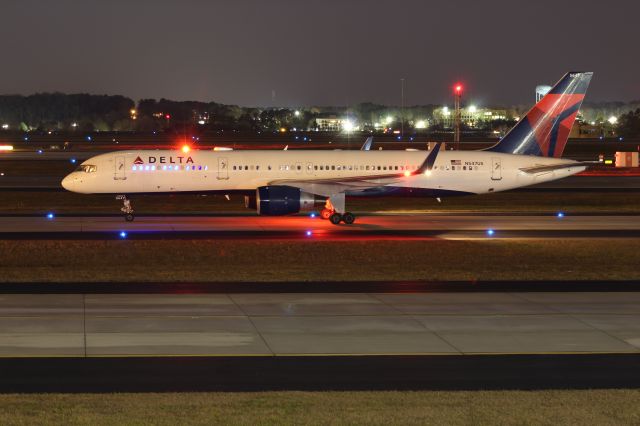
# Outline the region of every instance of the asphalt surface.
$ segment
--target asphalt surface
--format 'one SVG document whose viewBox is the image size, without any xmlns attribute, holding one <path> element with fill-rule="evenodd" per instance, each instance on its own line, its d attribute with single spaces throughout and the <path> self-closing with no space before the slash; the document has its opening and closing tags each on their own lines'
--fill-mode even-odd
<svg viewBox="0 0 640 426">
<path fill-rule="evenodd" d="M 633 354 L 585 354 L 581 355 L 528 355 L 458 356 L 439 355 L 433 356 L 343 356 L 321 357 L 316 356 L 288 357 L 203 357 L 68 358 L 0 359 L 0 393 L 27 392 L 154 392 L 299 390 L 314 391 L 337 390 L 503 390 L 640 388 L 640 356 Z"/>
<path fill-rule="evenodd" d="M 395 238 L 407 239 L 414 238 L 472 239 L 485 238 L 614 238 L 636 238 L 640 236 L 640 218 L 636 216 L 609 216 L 588 215 L 559 217 L 550 215 L 484 215 L 384 214 L 358 217 L 354 225 L 333 225 L 328 221 L 307 216 L 272 217 L 256 216 L 149 216 L 139 217 L 133 222 L 125 222 L 121 216 L 104 216 L 76 217 L 64 216 L 51 218 L 34 216 L 4 216 L 0 221 L 0 238 L 133 238 L 142 239 L 165 238 L 273 238 L 323 240 L 340 239 Z"/>
</svg>

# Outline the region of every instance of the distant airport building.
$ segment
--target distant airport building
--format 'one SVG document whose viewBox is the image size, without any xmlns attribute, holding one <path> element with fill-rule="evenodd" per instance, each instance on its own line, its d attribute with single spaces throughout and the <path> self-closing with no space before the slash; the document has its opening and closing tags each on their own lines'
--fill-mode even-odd
<svg viewBox="0 0 640 426">
<path fill-rule="evenodd" d="M 341 131 L 343 127 L 343 120 L 336 115 L 332 114 L 328 114 L 326 115 L 320 115 L 315 119 L 316 123 L 316 127 L 318 131 L 322 131 L 333 132 Z"/>
<path fill-rule="evenodd" d="M 487 122 L 499 120 L 508 120 L 507 110 L 483 108 L 478 108 L 474 106 L 469 106 L 461 109 L 461 122 L 468 126 L 473 128 L 481 122 Z M 445 128 L 452 128 L 454 124 L 454 111 L 445 106 L 446 107 L 438 108 L 433 112 L 433 120 L 435 124 L 441 125 Z"/>
<path fill-rule="evenodd" d="M 547 85 L 538 85 L 536 88 L 536 103 L 538 102 L 550 91 L 552 87 Z"/>
</svg>

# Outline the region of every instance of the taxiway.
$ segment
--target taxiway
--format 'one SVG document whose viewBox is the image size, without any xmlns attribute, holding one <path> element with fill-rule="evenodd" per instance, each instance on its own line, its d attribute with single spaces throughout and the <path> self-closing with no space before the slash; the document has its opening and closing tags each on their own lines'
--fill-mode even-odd
<svg viewBox="0 0 640 426">
<path fill-rule="evenodd" d="M 537 238 L 558 237 L 587 238 L 640 237 L 640 216 L 611 216 L 587 215 L 559 217 L 555 215 L 490 215 L 469 213 L 448 215 L 438 214 L 385 214 L 358 216 L 356 224 L 335 226 L 325 220 L 308 216 L 262 217 L 253 215 L 221 216 L 140 216 L 133 222 L 125 222 L 121 216 L 64 216 L 49 218 L 45 216 L 4 216 L 0 222 L 0 235 L 4 238 L 90 238 L 119 237 L 124 232 L 128 238 L 190 237 L 295 238 L 365 238 L 369 237 L 428 238 L 434 237 L 451 239 L 482 238 Z"/>
</svg>

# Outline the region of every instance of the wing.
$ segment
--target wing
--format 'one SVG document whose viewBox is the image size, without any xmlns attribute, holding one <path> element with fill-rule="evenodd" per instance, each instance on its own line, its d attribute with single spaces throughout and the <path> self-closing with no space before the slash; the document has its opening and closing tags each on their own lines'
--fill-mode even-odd
<svg viewBox="0 0 640 426">
<path fill-rule="evenodd" d="M 538 165 L 530 167 L 520 168 L 519 170 L 528 174 L 533 174 L 550 172 L 556 170 L 565 169 L 573 167 L 587 167 L 598 163 L 596 162 L 577 162 L 573 162 L 561 163 L 557 164 L 547 165 Z"/>
<path fill-rule="evenodd" d="M 371 148 L 373 141 L 373 136 L 369 136 L 364 143 L 361 148 L 362 151 L 369 151 Z"/>
<path fill-rule="evenodd" d="M 362 176 L 356 176 L 325 179 L 327 178 L 316 179 L 294 180 L 285 179 L 272 181 L 269 185 L 283 185 L 296 187 L 306 192 L 329 197 L 348 191 L 363 191 L 369 189 L 388 185 L 408 177 L 424 173 L 432 168 L 434 164 L 442 143 L 438 143 L 428 154 L 421 166 L 416 170 L 409 173 L 405 172 Z"/>
</svg>

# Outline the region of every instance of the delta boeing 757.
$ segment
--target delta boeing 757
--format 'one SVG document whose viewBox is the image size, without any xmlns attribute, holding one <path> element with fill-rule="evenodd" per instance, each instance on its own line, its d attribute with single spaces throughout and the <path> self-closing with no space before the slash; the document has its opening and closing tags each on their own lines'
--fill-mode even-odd
<svg viewBox="0 0 640 426">
<path fill-rule="evenodd" d="M 437 197 L 498 192 L 563 178 L 585 170 L 588 164 L 560 158 L 592 77 L 591 72 L 569 72 L 493 147 L 478 151 L 446 151 L 438 144 L 428 151 L 378 151 L 284 150 L 207 151 L 143 150 L 113 152 L 92 157 L 63 179 L 62 186 L 69 191 L 86 194 L 115 194 L 124 201 L 123 211 L 127 220 L 134 220 L 133 210 L 127 197 L 131 194 L 146 193 L 206 192 L 245 193 L 247 206 L 255 208 L 260 215 L 285 215 L 312 210 L 323 205 L 321 216 L 336 225 L 342 222 L 352 224 L 356 217 L 346 209 L 345 196 L 397 194 Z"/>
</svg>

